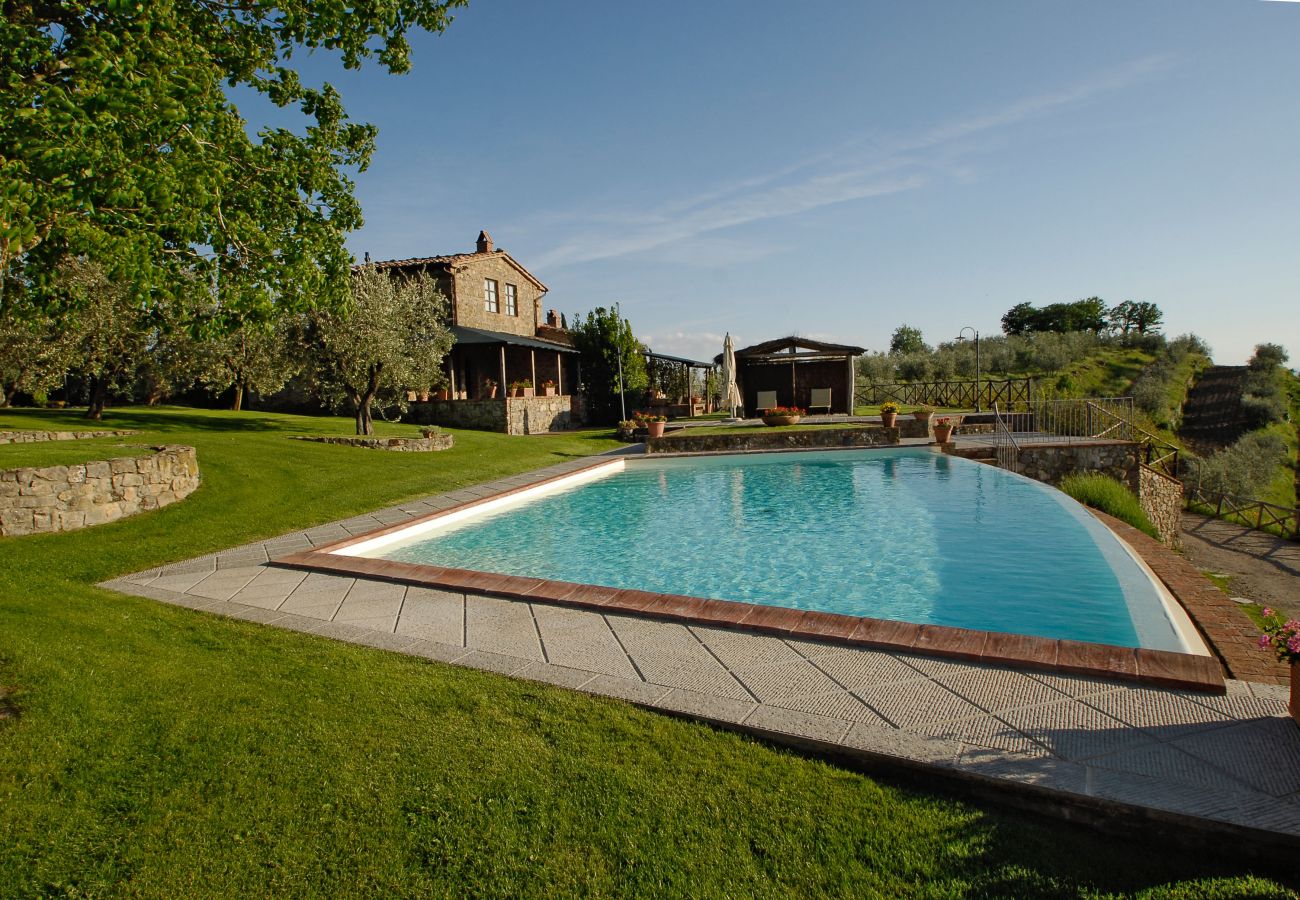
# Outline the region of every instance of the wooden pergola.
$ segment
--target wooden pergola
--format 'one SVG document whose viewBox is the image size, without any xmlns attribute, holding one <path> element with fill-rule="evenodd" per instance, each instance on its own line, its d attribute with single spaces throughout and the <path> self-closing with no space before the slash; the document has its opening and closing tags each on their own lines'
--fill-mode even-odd
<svg viewBox="0 0 1300 900">
<path fill-rule="evenodd" d="M 849 414 L 853 412 L 856 358 L 865 352 L 865 348 L 824 342 L 796 336 L 789 336 L 736 350 L 737 379 L 745 409 L 752 413 L 759 410 L 759 392 L 774 392 L 779 406 L 792 406 L 808 409 L 812 403 L 814 390 L 830 390 L 829 413 Z M 720 365 L 721 355 L 715 359 Z"/>
<path fill-rule="evenodd" d="M 702 390 L 700 402 L 694 401 L 691 389 L 691 373 L 697 369 L 704 371 L 707 379 L 707 373 L 714 369 L 714 363 L 647 351 L 644 355 L 651 381 L 670 384 L 678 393 L 668 396 L 662 405 L 667 407 L 666 414 L 672 417 L 687 417 L 712 411 L 712 397 Z M 669 370 L 668 377 L 662 379 L 658 374 L 665 369 Z"/>
</svg>

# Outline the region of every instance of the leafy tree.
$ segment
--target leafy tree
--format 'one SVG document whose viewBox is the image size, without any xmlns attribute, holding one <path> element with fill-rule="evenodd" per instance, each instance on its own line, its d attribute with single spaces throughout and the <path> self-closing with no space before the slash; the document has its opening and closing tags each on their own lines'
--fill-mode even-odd
<svg viewBox="0 0 1300 900">
<path fill-rule="evenodd" d="M 1109 325 L 1126 337 L 1131 333 L 1143 335 L 1156 332 L 1163 319 L 1163 313 L 1156 304 L 1150 302 L 1126 300 L 1109 310 L 1107 314 Z"/>
<path fill-rule="evenodd" d="M 403 405 L 405 388 L 438 386 L 444 379 L 442 363 L 453 342 L 447 322 L 449 302 L 437 288 L 435 281 L 423 275 L 412 278 L 393 278 L 368 266 L 355 271 L 352 276 L 351 304 L 343 310 L 319 310 L 311 314 L 301 345 L 313 348 L 317 384 L 325 400 L 346 402 L 354 413 L 357 435 L 373 434 L 372 405 L 376 399 Z"/>
<path fill-rule="evenodd" d="M 73 260 L 64 263 L 52 284 L 78 312 L 65 320 L 76 361 L 74 371 L 86 381 L 88 392 L 87 419 L 100 420 L 110 395 L 129 390 L 134 380 L 137 365 L 145 358 L 154 325 L 150 311 L 138 302 L 126 288 L 108 279 L 96 263 Z"/>
<path fill-rule="evenodd" d="M 0 8 L 0 291 L 22 289 L 38 310 L 67 299 L 55 276 L 64 261 L 75 258 L 97 263 L 106 280 L 142 306 L 173 296 L 203 305 L 213 272 L 240 273 L 246 287 L 238 301 L 249 315 L 270 315 L 272 302 L 285 309 L 344 303 L 349 262 L 343 236 L 362 222 L 346 169 L 364 170 L 374 150 L 375 128 L 350 121 L 333 86 L 308 87 L 288 64 L 295 50 L 334 50 L 349 70 L 372 58 L 391 73 L 409 69 L 409 30 L 443 31 L 450 22 L 449 11 L 467 0 L 370 0 L 364 3 L 156 0 L 135 3 L 67 0 L 57 3 L 12 2 Z M 280 107 L 295 107 L 304 116 L 302 128 L 265 127 L 255 137 L 226 92 L 228 86 L 249 88 Z"/>
<path fill-rule="evenodd" d="M 1002 318 L 1001 322 L 1003 332 L 1007 335 L 1023 335 L 1034 330 L 1036 311 L 1031 302 L 1022 302 L 1012 307 Z"/>
<path fill-rule="evenodd" d="M 36 393 L 46 391 L 61 383 L 72 360 L 74 345 L 66 328 L 56 319 L 31 310 L 17 311 L 11 303 L 0 306 L 0 407 L 10 407 L 17 392 Z"/>
<path fill-rule="evenodd" d="M 1287 413 L 1286 391 L 1283 386 L 1283 367 L 1289 357 L 1286 350 L 1280 345 L 1272 343 L 1264 343 L 1256 346 L 1254 354 L 1247 363 L 1248 369 L 1243 389 L 1242 406 L 1249 428 L 1259 428 L 1284 419 Z"/>
<path fill-rule="evenodd" d="M 584 316 L 574 315 L 571 331 L 575 348 L 581 352 L 582 388 L 590 417 L 596 422 L 613 422 L 619 418 L 620 404 L 618 363 L 621 355 L 624 394 L 636 396 L 649 385 L 644 358 L 645 347 L 635 338 L 629 320 L 620 318 L 614 308 L 599 307 Z"/>
<path fill-rule="evenodd" d="M 930 348 L 924 343 L 922 333 L 919 329 L 904 324 L 899 326 L 891 337 L 889 354 L 900 355 L 930 352 Z"/>
<path fill-rule="evenodd" d="M 241 410 L 245 394 L 249 390 L 264 394 L 279 390 L 300 368 L 300 363 L 292 349 L 283 321 L 267 323 L 244 321 L 235 328 L 210 339 L 198 347 L 199 361 L 198 378 L 210 388 L 220 391 L 233 388 L 231 410 Z"/>
</svg>

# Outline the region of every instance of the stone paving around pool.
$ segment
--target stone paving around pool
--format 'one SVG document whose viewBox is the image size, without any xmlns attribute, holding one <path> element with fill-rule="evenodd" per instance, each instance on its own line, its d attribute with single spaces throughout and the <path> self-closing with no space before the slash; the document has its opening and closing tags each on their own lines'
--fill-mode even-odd
<svg viewBox="0 0 1300 900">
<path fill-rule="evenodd" d="M 1286 687 L 1230 680 L 1224 697 L 1070 675 L 1025 671 L 671 622 L 270 566 L 275 557 L 325 544 L 587 466 L 590 460 L 575 461 L 117 579 L 103 586 L 193 609 L 566 687 L 761 735 L 766 738 L 886 770 L 919 772 L 940 782 L 1000 790 L 1015 802 L 1118 816 L 1206 831 L 1224 838 L 1300 848 L 1300 730 L 1286 713 Z"/>
</svg>

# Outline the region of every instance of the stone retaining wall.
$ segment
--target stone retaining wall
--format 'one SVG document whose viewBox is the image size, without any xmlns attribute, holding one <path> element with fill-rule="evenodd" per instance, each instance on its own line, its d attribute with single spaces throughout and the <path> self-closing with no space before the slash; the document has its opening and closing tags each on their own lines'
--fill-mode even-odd
<svg viewBox="0 0 1300 900">
<path fill-rule="evenodd" d="M 812 449 L 883 446 L 899 443 L 899 427 L 868 426 L 863 428 L 823 429 L 786 429 L 776 430 L 736 429 L 736 434 L 722 434 L 692 435 L 689 428 L 674 435 L 646 440 L 646 453 L 733 452 L 784 449 Z"/>
<path fill-rule="evenodd" d="M 484 400 L 437 400 L 411 405 L 411 419 L 418 423 L 515 434 L 536 434 L 564 430 L 579 419 L 573 415 L 574 399 L 566 394 L 548 397 L 517 398 L 513 397 Z"/>
<path fill-rule="evenodd" d="M 291 439 L 399 452 L 426 452 L 450 449 L 453 445 L 453 436 L 442 432 L 425 431 L 421 438 L 399 437 L 334 436 L 290 436 Z"/>
<path fill-rule="evenodd" d="M 50 441 L 75 440 L 130 436 L 138 433 L 130 430 L 107 430 L 105 431 L 0 431 L 0 444 L 30 443 Z"/>
<path fill-rule="evenodd" d="M 1137 444 L 1130 442 L 1113 442 L 1081 445 L 1049 444 L 1022 446 L 1018 455 L 1021 474 L 1057 486 L 1063 478 L 1071 474 L 1094 472 L 1110 476 L 1127 485 L 1136 492 L 1140 489 L 1138 478 L 1139 457 Z"/>
<path fill-rule="evenodd" d="M 185 497 L 199 486 L 200 476 L 194 447 L 170 445 L 155 448 L 155 453 L 141 458 L 123 457 L 77 465 L 13 469 L 0 472 L 0 537 L 72 530 L 113 521 L 129 515 L 162 507 Z"/>
<path fill-rule="evenodd" d="M 1145 465 L 1139 465 L 1139 488 L 1138 495 L 1143 509 L 1159 534 L 1162 542 L 1167 546 L 1176 549 L 1180 547 L 1181 515 L 1183 504 L 1183 486 L 1181 482 Z"/>
</svg>

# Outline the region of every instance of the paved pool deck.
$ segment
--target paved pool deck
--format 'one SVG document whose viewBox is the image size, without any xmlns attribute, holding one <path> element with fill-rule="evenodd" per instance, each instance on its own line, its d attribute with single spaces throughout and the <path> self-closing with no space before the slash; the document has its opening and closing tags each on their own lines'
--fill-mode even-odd
<svg viewBox="0 0 1300 900">
<path fill-rule="evenodd" d="M 660 620 L 636 614 L 606 613 L 554 604 L 277 567 L 270 561 L 587 467 L 590 459 L 577 460 L 116 579 L 104 587 L 210 613 L 578 690 L 752 734 L 861 768 L 1094 824 L 1116 832 L 1202 838 L 1215 846 L 1257 852 L 1300 849 L 1300 730 L 1286 712 L 1286 686 L 1229 678 L 1224 696 L 1077 675 L 1028 670 Z"/>
</svg>

